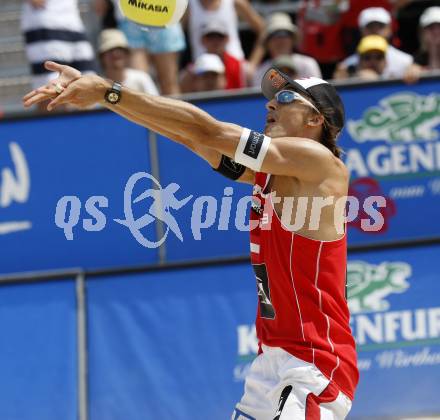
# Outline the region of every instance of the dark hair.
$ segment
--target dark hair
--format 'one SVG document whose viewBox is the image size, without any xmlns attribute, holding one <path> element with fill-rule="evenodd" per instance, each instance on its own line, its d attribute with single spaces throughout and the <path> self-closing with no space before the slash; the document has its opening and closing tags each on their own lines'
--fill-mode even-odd
<svg viewBox="0 0 440 420">
<path fill-rule="evenodd" d="M 340 132 L 339 128 L 335 126 L 330 124 L 326 121 L 324 121 L 321 138 L 321 143 L 331 151 L 337 158 L 341 158 L 342 150 L 337 144 L 337 139 Z"/>
<path fill-rule="evenodd" d="M 324 109 L 321 113 L 317 114 L 316 110 L 310 109 L 313 114 L 317 115 L 321 115 L 325 118 L 322 127 L 322 131 L 320 141 L 323 145 L 329 149 L 337 158 L 341 158 L 342 150 L 337 144 L 337 140 L 340 132 L 340 128 L 328 122 L 328 118 L 326 116 L 328 109 Z M 334 112 L 331 109 L 330 112 Z"/>
</svg>

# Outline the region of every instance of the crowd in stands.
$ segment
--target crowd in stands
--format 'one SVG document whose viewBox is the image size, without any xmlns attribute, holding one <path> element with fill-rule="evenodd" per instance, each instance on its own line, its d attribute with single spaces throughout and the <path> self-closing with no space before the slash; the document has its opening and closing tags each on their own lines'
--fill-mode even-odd
<svg viewBox="0 0 440 420">
<path fill-rule="evenodd" d="M 44 67 L 44 61 L 51 60 L 71 65 L 84 72 L 99 72 L 110 79 L 120 81 L 127 87 L 153 94 L 177 95 L 183 93 L 217 90 L 227 90 L 258 86 L 265 72 L 274 64 L 292 77 L 300 78 L 313 76 L 334 79 L 382 80 L 389 78 L 401 78 L 407 83 L 415 83 L 425 71 L 440 70 L 440 8 L 435 1 L 421 0 L 300 0 L 296 1 L 204 0 L 190 0 L 187 12 L 181 23 L 162 29 L 144 29 L 125 19 L 121 14 L 116 0 L 90 0 L 101 24 L 101 31 L 96 42 L 88 40 L 80 14 L 77 0 L 24 0 L 22 15 L 22 27 L 35 87 L 47 83 L 53 76 Z M 298 6 L 284 13 L 282 6 L 294 3 Z"/>
</svg>

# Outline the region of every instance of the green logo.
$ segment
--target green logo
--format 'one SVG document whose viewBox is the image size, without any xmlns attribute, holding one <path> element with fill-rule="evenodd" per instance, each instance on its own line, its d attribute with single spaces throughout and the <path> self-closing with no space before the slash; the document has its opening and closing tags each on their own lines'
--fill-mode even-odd
<svg viewBox="0 0 440 420">
<path fill-rule="evenodd" d="M 374 106 L 366 109 L 361 120 L 349 120 L 347 124 L 348 131 L 353 139 L 359 142 L 383 140 L 393 142 L 408 142 L 418 140 L 438 140 L 440 137 L 439 131 L 435 129 L 440 123 L 440 95 L 435 93 L 425 96 L 409 92 L 395 94 L 384 98 L 380 101 L 378 106 Z"/>
<path fill-rule="evenodd" d="M 348 306 L 352 314 L 363 312 L 380 311 L 388 310 L 390 305 L 385 299 L 389 295 L 393 293 L 402 293 L 406 291 L 410 285 L 406 280 L 411 275 L 412 271 L 411 266 L 403 262 L 383 262 L 377 265 L 368 263 L 361 261 L 350 261 L 347 266 L 347 276 Z"/>
</svg>

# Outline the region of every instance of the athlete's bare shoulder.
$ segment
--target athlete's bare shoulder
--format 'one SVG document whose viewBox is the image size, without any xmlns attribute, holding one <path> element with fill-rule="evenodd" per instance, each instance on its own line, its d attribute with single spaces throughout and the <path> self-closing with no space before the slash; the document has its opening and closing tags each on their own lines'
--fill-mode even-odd
<svg viewBox="0 0 440 420">
<path fill-rule="evenodd" d="M 348 180 L 349 176 L 349 172 L 347 167 L 341 158 L 337 157 L 334 155 L 333 154 L 332 160 L 333 160 L 335 165 L 335 169 L 339 176 L 340 176 Z"/>
<path fill-rule="evenodd" d="M 331 150 L 321 143 L 320 143 L 313 140 L 313 145 L 319 152 L 313 155 L 314 160 L 311 164 L 316 172 L 321 173 L 323 179 L 330 179 L 335 181 L 343 187 L 348 184 L 349 176 L 349 171 L 342 159 L 334 154 Z"/>
<path fill-rule="evenodd" d="M 332 163 L 333 169 L 330 171 L 330 175 L 326 184 L 329 189 L 330 189 L 329 193 L 333 194 L 338 196 L 347 195 L 348 191 L 349 177 L 349 173 L 348 169 L 344 163 L 341 159 L 333 155 L 332 158 Z"/>
</svg>

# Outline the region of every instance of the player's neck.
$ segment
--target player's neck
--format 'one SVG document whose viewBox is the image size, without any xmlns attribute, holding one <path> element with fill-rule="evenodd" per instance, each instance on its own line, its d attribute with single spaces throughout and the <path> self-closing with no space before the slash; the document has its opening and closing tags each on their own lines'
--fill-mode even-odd
<svg viewBox="0 0 440 420">
<path fill-rule="evenodd" d="M 306 126 L 305 126 L 292 137 L 299 137 L 311 139 L 320 142 L 322 130 L 319 126 L 314 127 Z"/>
</svg>

